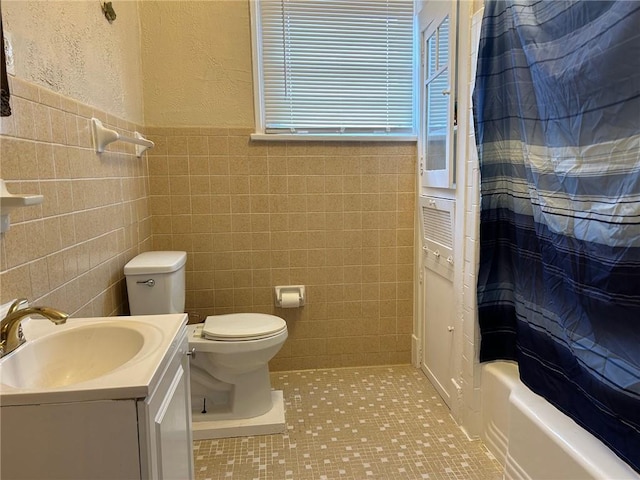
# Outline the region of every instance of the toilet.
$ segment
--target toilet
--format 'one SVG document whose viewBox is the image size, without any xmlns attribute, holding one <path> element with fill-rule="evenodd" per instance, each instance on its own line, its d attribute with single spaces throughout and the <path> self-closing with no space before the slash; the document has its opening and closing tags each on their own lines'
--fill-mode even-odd
<svg viewBox="0 0 640 480">
<path fill-rule="evenodd" d="M 189 348 L 195 348 L 195 354 L 191 360 L 192 411 L 212 414 L 221 419 L 234 418 L 250 418 L 264 414 L 272 408 L 271 386 L 269 377 L 268 362 L 281 348 L 288 335 L 286 323 L 280 317 L 264 314 L 240 314 L 208 316 L 204 324 L 192 325 L 188 327 Z"/>
<path fill-rule="evenodd" d="M 191 353 L 191 401 L 194 424 L 194 439 L 215 438 L 227 436 L 274 433 L 284 430 L 284 406 L 282 400 L 282 392 L 272 392 L 270 383 L 268 363 L 282 347 L 288 335 L 286 322 L 282 318 L 272 315 L 257 313 L 235 313 L 233 314 L 208 316 L 203 323 L 187 326 L 189 346 Z M 186 252 L 176 251 L 155 251 L 139 254 L 124 266 L 131 315 L 183 313 L 185 304 L 185 274 Z M 256 428 L 251 429 L 252 422 L 244 419 L 255 419 Z M 247 428 L 237 428 L 238 420 L 244 420 L 240 423 Z"/>
</svg>

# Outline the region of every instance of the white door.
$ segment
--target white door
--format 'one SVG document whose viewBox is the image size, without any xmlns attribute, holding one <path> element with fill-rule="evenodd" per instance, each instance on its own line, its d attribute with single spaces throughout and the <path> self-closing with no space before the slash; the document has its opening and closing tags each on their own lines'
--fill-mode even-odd
<svg viewBox="0 0 640 480">
<path fill-rule="evenodd" d="M 189 371 L 190 373 L 189 359 L 186 354 L 188 347 L 185 329 L 179 336 L 179 342 L 152 396 L 138 402 L 138 411 L 140 422 L 141 440 L 140 442 L 142 461 L 142 478 L 153 480 L 189 480 L 194 479 Z"/>
<path fill-rule="evenodd" d="M 453 281 L 454 268 L 453 251 L 453 222 L 456 202 L 436 197 L 420 196 L 419 204 L 422 232 L 422 265 L 423 325 L 421 368 L 449 407 L 450 405 L 451 393 L 454 389 L 452 366 L 453 362 L 455 301 Z"/>
<path fill-rule="evenodd" d="M 452 387 L 452 374 L 451 370 L 453 346 L 453 334 L 452 317 L 454 302 L 453 282 L 425 266 L 424 271 L 425 316 L 424 323 L 426 333 L 423 344 L 423 351 L 421 367 L 424 372 L 448 406 L 451 406 L 450 402 Z"/>
<path fill-rule="evenodd" d="M 455 309 L 453 253 L 455 198 L 456 120 L 456 68 L 457 0 L 428 0 L 419 3 L 418 22 L 420 49 L 420 110 L 419 114 L 418 159 L 420 186 L 419 211 L 422 229 L 422 250 L 420 259 L 422 283 L 421 300 L 421 344 L 420 367 L 447 404 L 451 406 L 452 393 L 454 389 L 453 372 L 454 335 L 453 330 Z"/>
<path fill-rule="evenodd" d="M 456 26 L 456 1 L 430 1 L 421 3 L 422 7 L 418 15 L 421 64 L 420 69 L 419 153 L 419 172 L 422 188 L 453 188 L 455 180 L 455 134 L 457 121 L 456 114 L 455 62 Z"/>
<path fill-rule="evenodd" d="M 188 417 L 185 413 L 190 406 L 189 400 L 185 394 L 189 379 L 182 368 L 177 371 L 167 394 L 154 421 L 155 427 L 157 453 L 159 461 L 159 473 L 158 478 L 165 480 L 175 480 L 192 478 L 190 457 L 192 456 L 190 426 L 185 424 Z"/>
</svg>

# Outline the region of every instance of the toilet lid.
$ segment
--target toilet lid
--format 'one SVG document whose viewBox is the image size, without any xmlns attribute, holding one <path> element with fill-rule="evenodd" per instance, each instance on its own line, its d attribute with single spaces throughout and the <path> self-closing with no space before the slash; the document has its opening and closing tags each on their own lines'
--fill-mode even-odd
<svg viewBox="0 0 640 480">
<path fill-rule="evenodd" d="M 266 314 L 250 313 L 248 314 L 230 314 L 224 315 L 208 316 L 205 321 L 202 333 L 203 337 L 210 340 L 234 341 L 251 340 L 255 340 L 273 336 L 287 329 L 286 323 L 282 318 Z"/>
</svg>

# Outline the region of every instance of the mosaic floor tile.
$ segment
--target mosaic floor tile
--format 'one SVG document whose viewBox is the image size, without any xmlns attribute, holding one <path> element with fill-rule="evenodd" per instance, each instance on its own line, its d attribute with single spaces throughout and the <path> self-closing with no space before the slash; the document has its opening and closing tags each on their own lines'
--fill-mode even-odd
<svg viewBox="0 0 640 480">
<path fill-rule="evenodd" d="M 374 479 L 424 479 L 497 480 L 502 478 L 502 469 L 480 441 L 469 441 L 450 416 L 448 409 L 422 372 L 408 365 L 347 368 L 273 373 L 271 377 L 273 387 L 284 392 L 287 430 L 284 434 L 198 441 L 194 442 L 196 480 L 232 479 L 241 480 L 286 479 L 351 480 Z"/>
</svg>

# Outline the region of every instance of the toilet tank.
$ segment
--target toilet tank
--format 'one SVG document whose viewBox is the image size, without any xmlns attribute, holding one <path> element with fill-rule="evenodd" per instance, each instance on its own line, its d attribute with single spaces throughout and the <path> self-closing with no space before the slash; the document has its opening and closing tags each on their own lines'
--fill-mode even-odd
<svg viewBox="0 0 640 480">
<path fill-rule="evenodd" d="M 185 274 L 186 252 L 180 251 L 153 251 L 140 254 L 128 262 L 124 268 L 131 315 L 141 315 L 183 313 L 185 305 Z"/>
</svg>

